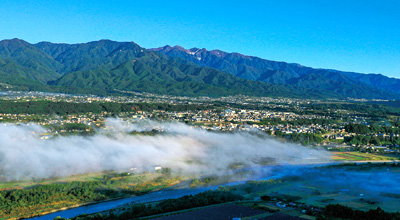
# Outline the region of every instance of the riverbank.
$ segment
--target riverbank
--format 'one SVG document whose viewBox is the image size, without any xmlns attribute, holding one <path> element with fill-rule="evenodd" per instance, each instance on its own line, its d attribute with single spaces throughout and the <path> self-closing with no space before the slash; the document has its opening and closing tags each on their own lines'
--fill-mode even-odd
<svg viewBox="0 0 400 220">
<path fill-rule="evenodd" d="M 114 172 L 112 175 L 104 176 L 96 180 L 81 182 L 75 181 L 64 183 L 51 183 L 23 189 L 7 191 L 0 191 L 0 195 L 2 199 L 0 206 L 0 218 L 7 219 L 12 218 L 16 219 L 21 218 L 28 218 L 34 216 L 43 215 L 61 210 L 72 209 L 93 204 L 116 200 L 134 195 L 139 195 L 167 188 L 179 183 L 182 179 L 181 177 L 167 174 L 154 173 L 150 174 L 122 175 Z"/>
<path fill-rule="evenodd" d="M 45 216 L 39 220 L 50 219 L 59 216 L 66 218 L 71 218 L 80 214 L 87 213 L 101 213 L 104 217 L 114 212 L 114 214 L 123 213 L 123 211 L 140 204 L 154 204 L 163 200 L 172 199 L 209 190 L 215 190 L 234 193 L 239 195 L 250 201 L 260 201 L 260 198 L 270 198 L 269 204 L 281 208 L 291 205 L 302 204 L 302 206 L 318 207 L 322 208 L 329 204 L 340 204 L 348 206 L 352 208 L 365 211 L 379 207 L 389 212 L 395 212 L 399 210 L 395 204 L 400 204 L 400 188 L 397 184 L 400 180 L 399 172 L 400 168 L 389 163 L 378 165 L 374 163 L 370 166 L 366 163 L 362 163 L 353 165 L 350 163 L 335 163 L 334 166 L 319 166 L 322 164 L 296 165 L 284 165 L 269 167 L 264 167 L 266 172 L 261 172 L 258 174 L 265 174 L 257 177 L 250 181 L 242 181 L 219 185 L 201 187 L 197 188 L 175 189 L 167 189 L 141 196 L 136 197 L 132 200 L 118 201 L 120 203 L 105 207 L 101 207 L 83 210 L 78 210 L 74 213 L 68 212 L 54 213 L 57 215 L 49 216 Z"/>
<path fill-rule="evenodd" d="M 232 185 L 244 183 L 246 180 L 237 182 L 233 182 L 225 184 L 219 184 L 215 186 L 206 186 L 198 188 L 200 191 L 196 191 L 196 188 L 185 188 L 188 182 L 189 181 L 179 181 L 162 188 L 156 190 L 148 191 L 147 197 L 142 195 L 138 196 L 124 196 L 100 201 L 84 203 L 68 207 L 60 208 L 34 215 L 35 217 L 46 216 L 50 215 L 54 213 L 59 213 L 65 211 L 80 209 L 84 213 L 95 212 L 115 207 L 113 204 L 122 204 L 131 202 L 156 201 L 162 198 L 166 198 L 166 199 L 175 197 L 174 193 L 177 195 L 187 195 L 184 193 L 180 193 L 185 191 L 190 194 L 194 192 L 199 192 L 204 190 L 215 189 L 219 186 Z M 321 167 L 328 165 L 339 165 L 348 164 L 350 165 L 354 163 L 359 164 L 364 164 L 371 163 L 375 164 L 380 163 L 400 163 L 400 161 L 342 161 L 338 162 L 320 163 L 297 165 L 281 165 L 253 168 L 257 171 L 261 171 L 256 179 L 277 179 L 289 175 L 294 175 L 299 172 L 298 170 L 311 169 L 316 166 Z M 73 211 L 75 212 L 70 212 L 72 217 L 76 214 L 78 215 L 81 213 Z M 99 209 L 92 208 L 92 206 L 96 206 L 103 207 Z M 34 219 L 50 219 L 48 218 L 31 218 Z M 277 167 L 281 167 L 276 170 L 278 171 L 272 171 Z M 113 203 L 110 205 L 107 203 Z"/>
</svg>

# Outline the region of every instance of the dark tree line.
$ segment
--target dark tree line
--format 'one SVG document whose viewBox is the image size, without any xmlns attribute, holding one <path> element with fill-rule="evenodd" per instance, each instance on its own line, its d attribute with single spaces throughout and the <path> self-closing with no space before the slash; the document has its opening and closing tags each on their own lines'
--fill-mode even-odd
<svg viewBox="0 0 400 220">
<path fill-rule="evenodd" d="M 178 104 L 176 105 L 164 103 L 123 103 L 105 102 L 83 103 L 60 102 L 44 101 L 17 102 L 6 100 L 0 100 L 0 113 L 7 114 L 55 114 L 60 115 L 84 113 L 92 112 L 95 113 L 107 112 L 116 114 L 121 112 L 142 111 L 164 110 L 165 111 L 180 111 L 203 110 L 213 109 L 212 105 Z"/>
<path fill-rule="evenodd" d="M 387 137 L 379 136 L 371 136 L 373 137 L 366 135 L 355 135 L 357 136 L 352 136 L 344 139 L 346 143 L 350 144 L 359 145 L 368 145 L 368 144 L 376 146 L 383 145 L 400 145 L 400 137 L 391 137 L 385 136 Z"/>
<path fill-rule="evenodd" d="M 242 196 L 236 195 L 229 192 L 215 191 L 208 191 L 193 195 L 189 195 L 181 197 L 181 198 L 165 200 L 155 204 L 138 204 L 130 206 L 127 210 L 121 213 L 115 214 L 111 211 L 108 215 L 104 214 L 81 215 L 71 219 L 75 220 L 102 220 L 106 219 L 110 220 L 117 219 L 134 219 L 142 217 L 182 210 L 216 204 L 219 204 L 234 201 L 242 200 L 244 198 Z M 64 218 L 54 218 L 60 220 Z"/>
<path fill-rule="evenodd" d="M 345 126 L 345 130 L 350 133 L 363 134 L 375 134 L 379 133 L 394 134 L 400 134 L 400 125 L 398 122 L 393 124 L 395 125 L 393 126 L 384 126 L 374 125 L 354 124 L 350 124 Z"/>
<path fill-rule="evenodd" d="M 338 219 L 355 220 L 396 220 L 400 219 L 400 213 L 388 213 L 378 207 L 377 209 L 371 209 L 368 211 L 355 210 L 349 207 L 344 206 L 339 204 L 330 204 L 325 207 L 323 212 L 321 214 L 317 219 L 322 220 Z"/>
</svg>

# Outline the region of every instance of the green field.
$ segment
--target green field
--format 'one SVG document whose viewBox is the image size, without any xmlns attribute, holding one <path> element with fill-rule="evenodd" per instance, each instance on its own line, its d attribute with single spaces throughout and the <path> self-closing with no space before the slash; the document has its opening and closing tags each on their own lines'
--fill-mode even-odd
<svg viewBox="0 0 400 220">
<path fill-rule="evenodd" d="M 351 151 L 347 152 L 333 152 L 332 155 L 332 159 L 336 161 L 385 161 L 400 160 L 400 156 L 392 154 L 381 154 L 365 153 L 354 151 Z"/>
</svg>

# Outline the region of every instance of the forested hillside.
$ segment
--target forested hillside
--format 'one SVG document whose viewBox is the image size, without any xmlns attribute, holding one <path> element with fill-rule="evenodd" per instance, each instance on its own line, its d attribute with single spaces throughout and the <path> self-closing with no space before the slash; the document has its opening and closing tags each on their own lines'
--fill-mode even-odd
<svg viewBox="0 0 400 220">
<path fill-rule="evenodd" d="M 265 60 L 235 53 L 230 54 L 220 51 L 211 51 L 195 49 L 188 50 L 178 47 L 166 47 L 156 50 L 147 50 L 132 42 L 119 42 L 108 40 L 102 40 L 79 44 L 58 44 L 47 42 L 32 44 L 19 39 L 0 41 L 0 90 L 26 90 L 104 95 L 108 95 L 124 91 L 145 92 L 186 96 L 218 96 L 241 95 L 280 97 L 311 98 L 321 99 L 326 98 L 367 98 L 396 99 L 400 96 L 395 89 L 396 85 L 387 80 L 377 80 L 388 89 L 379 88 L 361 74 L 356 76 L 343 74 L 339 72 L 313 69 L 299 65 Z"/>
</svg>

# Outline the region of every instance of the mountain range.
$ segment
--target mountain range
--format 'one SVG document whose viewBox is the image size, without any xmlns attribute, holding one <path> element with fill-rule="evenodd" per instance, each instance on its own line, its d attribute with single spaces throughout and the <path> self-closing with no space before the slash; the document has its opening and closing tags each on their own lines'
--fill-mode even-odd
<svg viewBox="0 0 400 220">
<path fill-rule="evenodd" d="M 197 64 L 201 66 L 205 66 L 215 68 L 222 71 L 230 73 L 241 78 L 255 81 L 259 81 L 277 84 L 291 85 L 303 88 L 321 89 L 350 95 L 356 95 L 357 91 L 367 94 L 362 90 L 369 90 L 372 88 L 380 90 L 384 90 L 393 93 L 400 94 L 400 79 L 390 78 L 380 74 L 365 74 L 326 69 L 316 69 L 292 63 L 280 62 L 263 59 L 252 56 L 247 56 L 237 53 L 229 53 L 218 50 L 211 50 L 195 48 L 190 49 L 186 49 L 180 46 L 172 47 L 168 45 L 167 46 L 158 48 L 150 49 L 150 51 L 157 51 L 172 57 L 179 57 Z"/>
<path fill-rule="evenodd" d="M 103 40 L 77 44 L 66 44 L 43 42 L 32 44 L 20 39 L 0 40 L 0 90 L 33 90 L 55 92 L 78 93 L 86 93 L 104 95 L 125 91 L 146 92 L 186 96 L 221 96 L 241 94 L 245 95 L 279 97 L 314 98 L 367 98 L 398 99 L 400 95 L 400 80 L 377 74 L 365 74 L 323 69 L 316 69 L 295 64 L 267 60 L 255 57 L 215 50 L 210 51 L 196 48 L 188 49 L 178 46 L 173 47 L 169 46 L 153 49 L 146 49 L 141 47 L 133 42 L 119 42 L 108 40 Z"/>
</svg>

